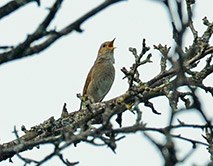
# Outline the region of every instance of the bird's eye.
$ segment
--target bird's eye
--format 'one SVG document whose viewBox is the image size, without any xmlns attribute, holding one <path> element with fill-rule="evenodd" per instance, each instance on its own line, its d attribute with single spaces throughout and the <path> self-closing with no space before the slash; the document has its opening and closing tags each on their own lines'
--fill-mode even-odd
<svg viewBox="0 0 213 166">
<path fill-rule="evenodd" d="M 104 45 L 103 43 L 103 47 L 106 47 L 105 43 Z"/>
</svg>

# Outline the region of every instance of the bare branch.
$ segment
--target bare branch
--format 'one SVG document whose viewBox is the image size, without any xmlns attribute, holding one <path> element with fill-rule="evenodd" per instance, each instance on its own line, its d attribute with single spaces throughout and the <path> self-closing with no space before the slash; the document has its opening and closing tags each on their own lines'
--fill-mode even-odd
<svg viewBox="0 0 213 166">
<path fill-rule="evenodd" d="M 101 4 L 84 15 L 69 25 L 63 28 L 61 31 L 53 33 L 50 34 L 46 29 L 54 17 L 61 5 L 63 1 L 64 0 L 56 0 L 55 4 L 52 6 L 48 15 L 44 20 L 43 22 L 37 29 L 33 34 L 29 35 L 25 41 L 13 49 L 7 52 L 1 53 L 0 56 L 0 64 L 17 59 L 32 55 L 36 53 L 38 53 L 42 51 L 48 47 L 61 37 L 66 35 L 74 31 L 82 32 L 80 25 L 91 17 L 93 16 L 102 10 L 111 5 L 118 2 L 122 1 L 124 0 L 109 0 L 105 1 Z M 43 37 L 47 37 L 45 41 L 40 44 L 31 47 L 31 43 Z"/>
<path fill-rule="evenodd" d="M 26 5 L 31 2 L 35 2 L 39 5 L 37 6 L 40 6 L 40 0 L 14 0 L 8 3 L 2 7 L 0 9 L 0 19 L 10 14 L 21 7 L 24 7 L 22 6 Z"/>
</svg>

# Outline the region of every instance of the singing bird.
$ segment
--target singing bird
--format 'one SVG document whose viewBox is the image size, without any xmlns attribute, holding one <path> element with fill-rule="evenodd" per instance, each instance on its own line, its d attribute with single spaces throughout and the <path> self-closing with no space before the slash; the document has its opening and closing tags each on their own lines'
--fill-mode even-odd
<svg viewBox="0 0 213 166">
<path fill-rule="evenodd" d="M 108 41 L 103 43 L 100 47 L 99 52 L 98 50 L 98 55 L 91 69 L 90 70 L 85 83 L 83 90 L 83 97 L 87 96 L 88 98 L 92 103 L 101 102 L 106 95 L 109 91 L 114 81 L 115 75 L 115 70 L 113 64 L 115 63 L 114 56 L 114 51 L 115 47 L 113 45 L 115 38 L 111 41 Z M 82 102 L 81 104 L 81 109 L 82 107 Z"/>
</svg>

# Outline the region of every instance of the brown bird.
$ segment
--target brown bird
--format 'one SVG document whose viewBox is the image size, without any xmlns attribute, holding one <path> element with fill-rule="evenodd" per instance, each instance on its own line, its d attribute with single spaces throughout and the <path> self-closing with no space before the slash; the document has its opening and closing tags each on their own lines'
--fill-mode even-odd
<svg viewBox="0 0 213 166">
<path fill-rule="evenodd" d="M 114 81 L 115 75 L 115 70 L 113 65 L 115 61 L 114 58 L 114 51 L 115 47 L 113 45 L 115 38 L 111 41 L 108 41 L 103 43 L 100 47 L 99 52 L 98 50 L 98 55 L 94 63 L 94 64 L 90 70 L 85 83 L 83 91 L 83 97 L 87 96 L 89 100 L 93 103 L 102 101 L 103 99 L 109 91 Z M 81 109 L 82 107 L 82 102 L 81 104 Z"/>
</svg>

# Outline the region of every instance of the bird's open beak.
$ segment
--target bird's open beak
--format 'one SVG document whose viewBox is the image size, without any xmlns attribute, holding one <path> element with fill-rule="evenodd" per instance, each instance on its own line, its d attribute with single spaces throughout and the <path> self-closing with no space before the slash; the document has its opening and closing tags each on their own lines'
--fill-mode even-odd
<svg viewBox="0 0 213 166">
<path fill-rule="evenodd" d="M 114 50 L 116 47 L 113 46 L 114 40 L 117 38 L 115 38 L 108 44 L 110 45 L 108 45 L 110 49 Z"/>
</svg>

